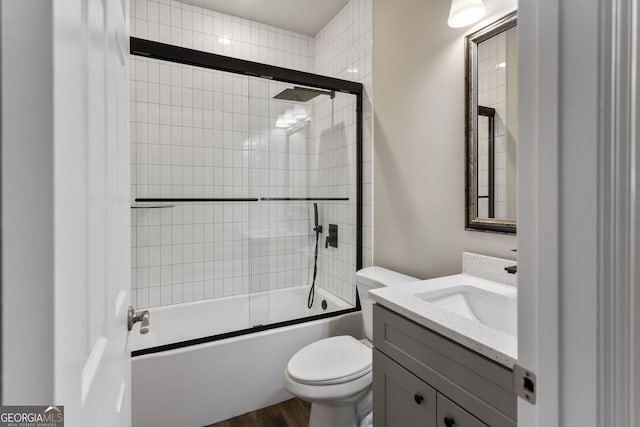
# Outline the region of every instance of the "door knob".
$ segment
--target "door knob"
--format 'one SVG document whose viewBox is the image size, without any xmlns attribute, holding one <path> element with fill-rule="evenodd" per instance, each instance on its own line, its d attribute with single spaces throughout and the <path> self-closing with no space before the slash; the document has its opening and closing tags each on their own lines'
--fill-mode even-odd
<svg viewBox="0 0 640 427">
<path fill-rule="evenodd" d="M 424 399 L 422 395 L 418 393 L 417 392 L 414 396 L 414 400 L 419 406 L 423 401 Z"/>
<path fill-rule="evenodd" d="M 455 423 L 454 419 L 450 417 L 445 417 L 444 419 L 444 423 L 446 427 L 454 427 Z"/>
<path fill-rule="evenodd" d="M 128 317 L 127 326 L 129 331 L 131 331 L 135 323 L 141 322 L 140 331 L 141 334 L 147 334 L 150 330 L 150 319 L 148 310 L 140 311 L 136 312 L 132 306 L 129 306 L 128 311 Z"/>
</svg>

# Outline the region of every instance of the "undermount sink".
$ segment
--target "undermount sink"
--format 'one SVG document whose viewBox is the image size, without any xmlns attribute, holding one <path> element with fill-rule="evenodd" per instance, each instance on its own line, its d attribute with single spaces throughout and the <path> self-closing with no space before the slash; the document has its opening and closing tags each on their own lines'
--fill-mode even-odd
<svg viewBox="0 0 640 427">
<path fill-rule="evenodd" d="M 375 302 L 445 337 L 510 368 L 517 362 L 517 283 L 511 275 L 503 272 L 505 266 L 513 265 L 513 261 L 466 253 L 463 256 L 463 273 L 408 283 L 400 286 L 386 287 L 370 290 L 369 297 Z"/>
<path fill-rule="evenodd" d="M 448 288 L 413 294 L 418 298 L 445 310 L 500 331 L 508 335 L 517 336 L 517 299 L 515 295 L 506 295 L 493 292 L 473 286 L 462 285 Z"/>
</svg>

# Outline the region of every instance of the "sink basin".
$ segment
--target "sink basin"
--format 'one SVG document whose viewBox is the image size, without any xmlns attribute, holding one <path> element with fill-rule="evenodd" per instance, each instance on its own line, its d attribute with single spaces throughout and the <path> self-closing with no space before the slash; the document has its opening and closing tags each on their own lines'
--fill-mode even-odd
<svg viewBox="0 0 640 427">
<path fill-rule="evenodd" d="M 401 286 L 386 287 L 370 290 L 369 297 L 376 303 L 495 361 L 511 369 L 517 361 L 517 286 L 462 273 L 409 283 Z"/>
<path fill-rule="evenodd" d="M 517 303 L 516 296 L 500 294 L 476 287 L 464 286 L 454 286 L 449 288 L 414 294 L 414 296 L 447 311 L 451 312 L 512 336 L 517 336 Z"/>
</svg>

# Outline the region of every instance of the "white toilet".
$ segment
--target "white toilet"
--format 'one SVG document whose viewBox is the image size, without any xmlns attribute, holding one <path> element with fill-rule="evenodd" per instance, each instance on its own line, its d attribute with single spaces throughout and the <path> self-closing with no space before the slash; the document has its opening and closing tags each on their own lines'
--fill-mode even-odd
<svg viewBox="0 0 640 427">
<path fill-rule="evenodd" d="M 368 290 L 386 286 L 395 286 L 419 280 L 415 278 L 378 267 L 368 267 L 356 272 L 356 283 L 360 299 L 366 340 L 358 340 L 350 336 L 337 336 L 324 339 L 308 345 L 297 352 L 290 360 L 285 371 L 285 386 L 288 391 L 299 398 L 312 403 L 309 423 L 309 427 L 353 427 L 371 424 L 372 398 L 372 334 L 373 328 L 372 307 L 373 303 L 368 296 Z"/>
</svg>

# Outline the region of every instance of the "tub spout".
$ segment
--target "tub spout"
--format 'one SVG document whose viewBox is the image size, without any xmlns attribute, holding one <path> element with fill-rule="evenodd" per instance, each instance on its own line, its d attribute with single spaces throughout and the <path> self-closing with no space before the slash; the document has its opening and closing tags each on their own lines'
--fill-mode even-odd
<svg viewBox="0 0 640 427">
<path fill-rule="evenodd" d="M 140 331 L 141 334 L 147 334 L 150 329 L 150 319 L 148 310 L 140 311 L 136 312 L 132 306 L 129 306 L 128 311 L 128 330 L 131 331 L 135 323 L 141 322 Z"/>
</svg>

